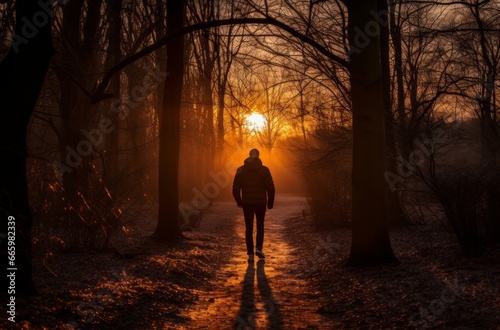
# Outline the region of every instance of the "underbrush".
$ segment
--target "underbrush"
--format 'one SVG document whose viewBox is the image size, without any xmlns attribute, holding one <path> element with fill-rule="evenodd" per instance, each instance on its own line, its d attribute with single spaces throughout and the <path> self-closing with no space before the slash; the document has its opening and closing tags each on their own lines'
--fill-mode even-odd
<svg viewBox="0 0 500 330">
<path fill-rule="evenodd" d="M 110 190 L 96 171 L 90 170 L 85 177 L 86 181 L 85 190 L 80 189 L 75 193 L 69 193 L 63 182 L 58 180 L 50 171 L 46 172 L 43 180 L 32 180 L 30 190 L 32 192 L 31 201 L 33 209 L 35 209 L 33 231 L 34 242 L 39 247 L 45 247 L 51 250 L 77 250 L 81 249 L 98 250 L 106 250 L 113 246 L 112 237 L 120 231 L 126 231 L 126 224 L 123 214 L 123 205 L 131 205 L 125 200 L 119 200 L 113 196 Z"/>
<path fill-rule="evenodd" d="M 471 169 L 470 171 L 464 172 L 452 172 L 435 181 L 433 185 L 437 198 L 442 206 L 448 222 L 457 236 L 458 241 L 463 251 L 469 255 L 475 255 L 481 253 L 486 246 L 493 244 L 500 243 L 500 171 L 496 170 L 478 169 Z"/>
</svg>

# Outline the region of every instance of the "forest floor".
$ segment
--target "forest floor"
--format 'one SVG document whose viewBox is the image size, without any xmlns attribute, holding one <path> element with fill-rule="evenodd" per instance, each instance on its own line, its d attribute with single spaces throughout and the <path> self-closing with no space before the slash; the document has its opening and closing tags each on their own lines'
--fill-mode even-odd
<svg viewBox="0 0 500 330">
<path fill-rule="evenodd" d="M 362 268 L 343 267 L 350 245 L 350 229 L 314 230 L 310 218 L 301 216 L 308 205 L 303 198 L 282 195 L 277 197 L 275 208 L 267 213 L 264 249 L 267 259 L 248 263 L 244 241 L 244 224 L 242 212 L 233 202 L 216 202 L 205 214 L 199 228 L 185 233 L 186 239 L 172 247 L 165 247 L 148 239 L 155 227 L 155 211 L 150 208 L 136 210 L 127 235 L 121 238 L 121 249 L 132 251 L 124 257 L 111 252 L 51 252 L 41 248 L 35 249 L 34 262 L 35 281 L 39 292 L 35 297 L 17 297 L 15 326 L 2 317 L 0 328 L 49 329 L 356 329 L 440 328 L 445 329 L 500 329 L 500 249 L 494 247 L 477 258 L 465 258 L 460 252 L 453 233 L 427 226 L 402 227 L 391 231 L 393 248 L 401 263 L 393 266 Z"/>
</svg>

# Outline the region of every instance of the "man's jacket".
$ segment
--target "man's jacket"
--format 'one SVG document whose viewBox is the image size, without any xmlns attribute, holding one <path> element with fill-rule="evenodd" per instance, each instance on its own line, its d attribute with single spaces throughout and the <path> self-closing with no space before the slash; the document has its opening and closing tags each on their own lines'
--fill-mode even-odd
<svg viewBox="0 0 500 330">
<path fill-rule="evenodd" d="M 238 206 L 249 205 L 267 204 L 269 208 L 273 208 L 275 193 L 275 189 L 272 177 L 269 168 L 263 165 L 261 160 L 256 157 L 250 157 L 245 160 L 244 165 L 237 169 L 234 179 L 232 192 Z"/>
</svg>

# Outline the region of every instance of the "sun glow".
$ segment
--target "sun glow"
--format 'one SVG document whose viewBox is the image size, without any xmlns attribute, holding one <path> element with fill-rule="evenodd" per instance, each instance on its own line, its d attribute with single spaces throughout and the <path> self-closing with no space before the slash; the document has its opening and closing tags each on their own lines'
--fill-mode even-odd
<svg viewBox="0 0 500 330">
<path fill-rule="evenodd" d="M 258 131 L 262 130 L 265 126 L 266 122 L 264 116 L 256 112 L 250 114 L 246 119 L 247 124 L 250 128 L 255 130 Z"/>
</svg>

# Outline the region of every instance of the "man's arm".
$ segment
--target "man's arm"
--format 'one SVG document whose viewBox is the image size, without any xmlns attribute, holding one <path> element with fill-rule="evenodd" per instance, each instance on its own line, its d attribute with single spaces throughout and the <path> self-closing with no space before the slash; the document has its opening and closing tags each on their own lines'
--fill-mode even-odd
<svg viewBox="0 0 500 330">
<path fill-rule="evenodd" d="M 268 209 L 272 209 L 274 205 L 275 193 L 275 188 L 271 173 L 269 169 L 268 168 L 265 178 L 265 182 L 268 200 L 267 203 Z"/>
<path fill-rule="evenodd" d="M 233 182 L 232 191 L 233 196 L 239 208 L 240 207 L 242 206 L 241 191 L 241 185 L 240 172 L 239 168 L 236 172 Z"/>
</svg>

